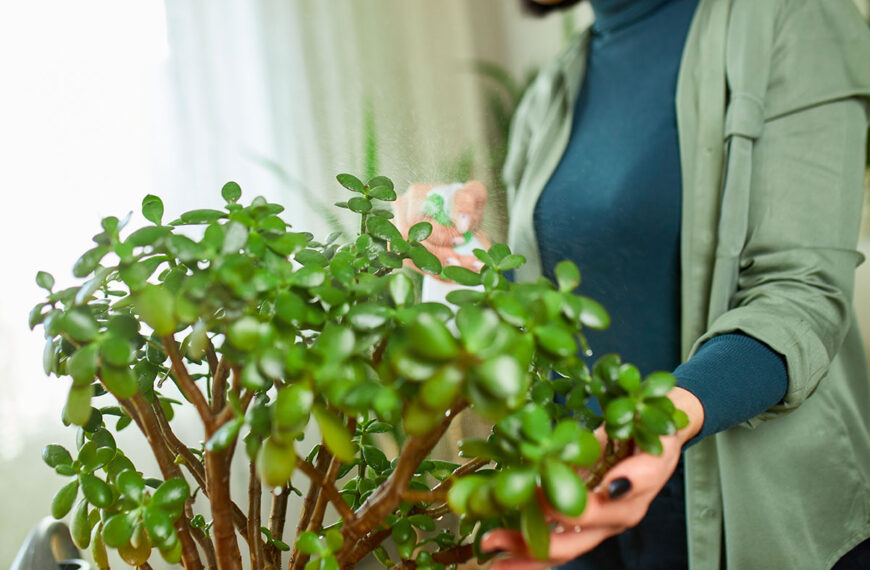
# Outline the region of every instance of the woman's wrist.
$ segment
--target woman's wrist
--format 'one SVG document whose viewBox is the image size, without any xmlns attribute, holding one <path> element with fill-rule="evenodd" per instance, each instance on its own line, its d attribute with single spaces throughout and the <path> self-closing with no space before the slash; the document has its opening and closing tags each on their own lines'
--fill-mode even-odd
<svg viewBox="0 0 870 570">
<path fill-rule="evenodd" d="M 688 425 L 674 434 L 677 438 L 682 446 L 688 441 L 700 432 L 704 424 L 704 409 L 700 400 L 691 392 L 683 388 L 676 387 L 667 395 L 677 408 L 684 411 L 687 415 L 689 419 Z"/>
</svg>

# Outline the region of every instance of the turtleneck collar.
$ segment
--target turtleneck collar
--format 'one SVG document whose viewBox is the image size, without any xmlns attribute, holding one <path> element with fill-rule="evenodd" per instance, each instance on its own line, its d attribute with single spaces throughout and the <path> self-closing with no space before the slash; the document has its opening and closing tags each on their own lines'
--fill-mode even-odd
<svg viewBox="0 0 870 570">
<path fill-rule="evenodd" d="M 593 31 L 600 33 L 608 33 L 616 31 L 642 19 L 660 6 L 672 0 L 590 0 L 595 16 Z"/>
</svg>

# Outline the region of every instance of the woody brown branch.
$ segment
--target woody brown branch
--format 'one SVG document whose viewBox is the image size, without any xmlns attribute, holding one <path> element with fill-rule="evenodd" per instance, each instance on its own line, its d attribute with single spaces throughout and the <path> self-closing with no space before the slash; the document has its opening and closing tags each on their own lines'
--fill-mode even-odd
<svg viewBox="0 0 870 570">
<path fill-rule="evenodd" d="M 408 490 L 408 484 L 422 461 L 426 458 L 446 431 L 453 419 L 469 404 L 465 401 L 458 401 L 445 413 L 445 417 L 436 428 L 425 434 L 410 437 L 402 448 L 396 467 L 387 480 L 366 502 L 358 512 L 356 520 L 344 525 L 343 532 L 345 544 L 338 556 L 340 565 L 345 568 L 345 560 L 354 550 L 354 544 L 384 520 L 401 502 L 402 493 Z"/>
<path fill-rule="evenodd" d="M 302 510 L 298 522 L 296 534 L 293 544 L 289 559 L 288 568 L 297 568 L 300 557 L 300 553 L 296 547 L 296 541 L 301 533 L 307 529 L 311 519 L 318 496 L 320 488 L 312 482 L 311 483 L 303 501 Z M 315 469 L 320 473 L 324 473 L 331 458 L 331 455 L 325 445 L 325 443 L 321 443 L 315 460 Z M 285 499 L 285 505 L 280 517 L 281 528 L 283 528 L 284 518 L 286 511 L 286 497 Z M 277 526 L 273 526 L 272 532 L 274 537 Z"/>
<path fill-rule="evenodd" d="M 175 477 L 184 478 L 181 470 L 173 461 L 173 456 L 163 440 L 161 432 L 154 414 L 150 412 L 147 401 L 141 393 L 138 393 L 128 400 L 138 418 L 143 433 L 156 459 L 162 475 L 167 480 Z M 189 530 L 189 520 L 182 515 L 174 525 L 179 537 L 182 547 L 182 563 L 187 570 L 201 570 L 203 566 L 195 544 Z"/>
<path fill-rule="evenodd" d="M 183 362 L 176 343 L 172 335 L 167 335 L 162 338 L 164 348 L 171 361 L 173 376 L 180 390 L 186 399 L 192 403 L 196 409 L 206 429 L 206 432 L 210 434 L 213 430 L 214 419 L 205 397 L 193 380 Z"/>
<path fill-rule="evenodd" d="M 183 442 L 174 434 L 161 406 L 157 402 L 152 402 L 151 407 L 166 442 L 171 451 L 182 458 L 181 464 L 184 465 L 204 494 L 208 497 L 206 486 L 205 470 L 203 464 Z M 233 522 L 244 540 L 249 543 L 247 528 L 247 519 L 240 507 L 233 501 L 231 506 Z"/>
<path fill-rule="evenodd" d="M 302 459 L 297 457 L 297 464 L 302 471 L 308 476 L 312 484 L 320 488 L 326 498 L 331 502 L 345 522 L 355 519 L 356 515 L 354 512 L 341 496 L 333 482 L 328 481 L 329 473 L 325 476 L 321 473 L 310 463 Z"/>
</svg>

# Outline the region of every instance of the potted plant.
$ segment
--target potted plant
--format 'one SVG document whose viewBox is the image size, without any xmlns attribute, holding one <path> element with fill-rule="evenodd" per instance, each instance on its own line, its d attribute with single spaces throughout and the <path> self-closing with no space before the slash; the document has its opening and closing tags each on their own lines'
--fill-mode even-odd
<svg viewBox="0 0 870 570">
<path fill-rule="evenodd" d="M 81 285 L 56 291 L 52 276 L 40 271 L 36 279 L 49 295 L 32 310 L 30 326 L 43 325 L 45 373 L 72 379 L 62 419 L 78 432 L 76 450 L 50 444 L 42 451 L 45 462 L 68 481 L 52 499 L 51 513 L 59 519 L 71 512 L 71 534 L 80 548 L 90 547 L 98 568 L 108 567 L 106 548 L 115 548 L 130 565 L 147 567 L 152 551 L 187 568 L 241 568 L 243 552 L 254 568 L 350 568 L 371 552 L 385 565 L 443 568 L 480 555 L 475 546 L 483 532 L 498 525 L 520 527 L 537 557 L 546 556 L 549 531 L 534 490 L 540 486 L 551 505 L 572 516 L 583 511 L 587 489 L 635 445 L 654 453 L 661 451 L 659 436 L 680 428 L 687 419 L 665 396 L 675 383 L 670 373 L 653 373 L 643 380 L 638 369 L 612 354 L 600 357 L 590 371 L 579 353 L 591 355 L 583 330 L 605 328 L 610 320 L 601 305 L 574 292 L 581 280 L 578 269 L 566 261 L 556 268 L 557 282 L 511 283 L 502 274 L 525 261 L 501 243 L 474 253 L 484 265 L 480 272 L 446 266 L 442 274 L 464 285 L 483 285 L 483 291 L 453 291 L 449 305 L 419 302 L 403 265 L 407 259 L 422 271 L 441 274 L 442 266 L 423 244 L 433 228 L 418 222 L 403 236 L 393 224 L 387 203 L 397 198 L 391 180 L 380 176 L 364 182 L 346 173 L 336 178 L 353 196 L 338 205 L 360 214 L 359 235 L 345 243 L 335 234 L 322 241 L 290 229 L 280 216 L 283 208 L 258 197 L 243 205 L 239 186 L 231 181 L 222 188 L 225 208 L 193 210 L 165 224 L 161 199 L 148 195 L 141 210 L 151 224 L 128 233 L 125 220 L 106 217 L 92 247 L 72 268 Z M 487 440 L 464 440 L 458 462 L 437 461 L 428 456 L 451 422 L 467 407 L 495 426 Z M 142 473 L 116 444 L 113 432 L 127 428 L 141 431 L 157 460 L 160 473 Z M 235 453 L 245 453 L 251 466 L 246 510 L 229 493 L 230 462 Z M 202 442 L 182 442 L 173 429 L 173 407 L 193 407 L 203 426 Z M 310 479 L 299 520 L 286 530 L 287 501 L 295 489 L 293 475 Z M 305 428 L 316 422 L 323 441 L 309 449 L 300 444 Z M 273 493 L 268 523 L 259 506 L 264 492 Z M 399 453 L 390 458 L 377 442 L 394 438 Z M 164 392 L 165 384 L 175 384 L 185 401 L 172 401 Z M 192 498 L 206 496 L 210 512 L 195 512 Z M 592 396 L 602 404 L 603 418 L 586 406 Z M 337 523 L 324 525 L 327 507 L 338 513 Z M 451 510 L 459 519 L 435 524 Z"/>
</svg>

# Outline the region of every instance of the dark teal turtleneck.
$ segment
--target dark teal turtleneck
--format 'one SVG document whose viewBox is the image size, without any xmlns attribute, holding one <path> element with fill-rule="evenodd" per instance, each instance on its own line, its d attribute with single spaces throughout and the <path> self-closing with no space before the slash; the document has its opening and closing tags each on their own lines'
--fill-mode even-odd
<svg viewBox="0 0 870 570">
<path fill-rule="evenodd" d="M 595 356 L 616 351 L 645 372 L 673 369 L 680 385 L 698 396 L 706 410 L 702 437 L 748 420 L 781 400 L 788 384 L 783 358 L 755 339 L 738 333 L 719 336 L 706 343 L 688 363 L 680 365 L 680 274 L 679 251 L 682 188 L 675 105 L 676 81 L 683 47 L 697 0 L 591 0 L 596 18 L 591 38 L 584 81 L 576 104 L 570 141 L 560 162 L 537 203 L 533 218 L 545 274 L 552 278 L 554 265 L 563 258 L 575 261 L 585 276 L 579 291 L 601 302 L 610 312 L 613 324 L 606 332 L 589 334 Z M 641 525 L 605 543 L 596 552 L 574 563 L 573 568 L 682 568 L 687 564 L 682 476 L 682 465 L 654 503 Z"/>
</svg>

